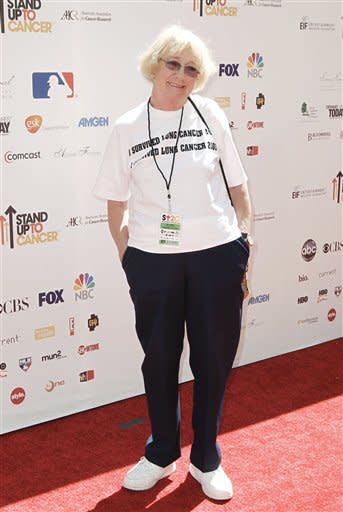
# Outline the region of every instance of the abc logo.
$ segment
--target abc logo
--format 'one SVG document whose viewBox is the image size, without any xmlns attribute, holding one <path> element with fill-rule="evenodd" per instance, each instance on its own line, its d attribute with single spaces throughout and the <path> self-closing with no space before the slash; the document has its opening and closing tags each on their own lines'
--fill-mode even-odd
<svg viewBox="0 0 343 512">
<path fill-rule="evenodd" d="M 315 241 L 311 239 L 308 239 L 303 245 L 301 252 L 302 258 L 307 262 L 311 261 L 315 256 L 317 249 L 317 247 Z"/>
</svg>

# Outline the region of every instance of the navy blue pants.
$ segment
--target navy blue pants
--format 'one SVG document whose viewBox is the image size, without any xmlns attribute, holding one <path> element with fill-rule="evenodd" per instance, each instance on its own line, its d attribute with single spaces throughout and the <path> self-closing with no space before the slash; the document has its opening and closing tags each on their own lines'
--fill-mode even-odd
<svg viewBox="0 0 343 512">
<path fill-rule="evenodd" d="M 180 457 L 180 410 L 178 380 L 180 358 L 183 348 L 184 330 L 186 326 L 190 349 L 190 365 L 194 376 L 192 425 L 194 436 L 191 452 L 191 462 L 203 472 L 213 471 L 220 465 L 221 455 L 217 439 L 227 378 L 232 367 L 238 345 L 240 334 L 243 293 L 241 284 L 249 253 L 248 245 L 240 238 L 234 241 L 208 249 L 191 252 L 172 254 L 152 253 L 129 247 L 124 255 L 123 266 L 130 288 L 130 294 L 135 308 L 136 330 L 145 355 L 142 368 L 151 426 L 151 435 L 146 444 L 145 455 L 148 460 L 160 466 L 165 467 Z"/>
</svg>

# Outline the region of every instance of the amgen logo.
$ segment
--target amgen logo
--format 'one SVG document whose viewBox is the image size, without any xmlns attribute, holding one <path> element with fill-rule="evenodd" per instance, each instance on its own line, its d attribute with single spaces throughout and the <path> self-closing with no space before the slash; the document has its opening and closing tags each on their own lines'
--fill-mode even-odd
<svg viewBox="0 0 343 512">
<path fill-rule="evenodd" d="M 302 257 L 306 262 L 310 262 L 315 256 L 316 255 L 317 247 L 315 241 L 311 239 L 308 239 L 303 245 L 301 252 Z"/>
<path fill-rule="evenodd" d="M 269 293 L 267 294 L 263 294 L 256 296 L 252 296 L 249 300 L 248 305 L 252 305 L 261 303 L 266 302 L 268 302 L 270 299 L 270 295 Z"/>
</svg>

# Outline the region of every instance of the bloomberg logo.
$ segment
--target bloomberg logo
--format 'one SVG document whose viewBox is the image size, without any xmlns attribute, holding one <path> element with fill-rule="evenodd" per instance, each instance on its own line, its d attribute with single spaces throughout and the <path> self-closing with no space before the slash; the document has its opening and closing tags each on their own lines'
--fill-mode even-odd
<svg viewBox="0 0 343 512">
<path fill-rule="evenodd" d="M 302 258 L 307 262 L 309 262 L 315 257 L 317 249 L 316 243 L 313 239 L 308 239 L 303 245 L 301 252 Z"/>
<path fill-rule="evenodd" d="M 270 298 L 270 294 L 269 293 L 267 294 L 263 294 L 256 296 L 252 296 L 249 300 L 248 305 L 252 305 L 267 302 L 269 302 Z"/>
<path fill-rule="evenodd" d="M 224 74 L 228 77 L 232 77 L 239 76 L 238 68 L 239 64 L 225 64 L 221 63 L 220 65 L 219 63 L 219 76 L 221 76 Z"/>
</svg>

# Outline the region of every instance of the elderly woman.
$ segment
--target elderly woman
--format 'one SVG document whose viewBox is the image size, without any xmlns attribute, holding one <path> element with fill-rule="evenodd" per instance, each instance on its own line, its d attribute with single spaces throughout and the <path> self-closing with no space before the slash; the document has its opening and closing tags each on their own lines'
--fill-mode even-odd
<svg viewBox="0 0 343 512">
<path fill-rule="evenodd" d="M 94 192 L 96 196 L 107 200 L 109 225 L 129 286 L 135 310 L 137 334 L 145 355 L 142 367 L 151 428 L 144 455 L 125 477 L 124 487 L 135 491 L 148 489 L 177 469 L 175 462 L 180 456 L 180 410 L 178 386 L 179 363 L 183 347 L 185 325 L 190 348 L 190 364 L 194 377 L 193 414 L 192 423 L 194 434 L 190 457 L 190 473 L 200 483 L 205 494 L 210 498 L 226 500 L 232 497 L 232 484 L 221 466 L 221 455 L 217 440 L 227 378 L 234 360 L 240 336 L 243 289 L 242 282 L 249 255 L 251 209 L 245 174 L 231 135 L 227 117 L 214 101 L 191 93 L 202 88 L 215 68 L 205 44 L 190 31 L 173 25 L 162 32 L 141 58 L 141 72 L 152 84 L 151 97 L 116 120 L 105 154 Z"/>
</svg>

